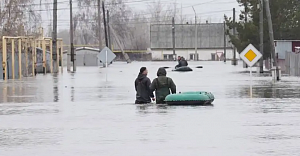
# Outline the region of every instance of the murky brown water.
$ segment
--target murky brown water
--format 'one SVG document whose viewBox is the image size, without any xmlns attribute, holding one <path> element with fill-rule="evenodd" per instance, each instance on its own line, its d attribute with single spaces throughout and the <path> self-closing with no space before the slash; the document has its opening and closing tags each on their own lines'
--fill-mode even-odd
<svg viewBox="0 0 300 156">
<path fill-rule="evenodd" d="M 76 74 L 65 73 L 56 77 L 49 75 L 40 75 L 36 78 L 30 78 L 19 81 L 0 82 L 0 156 L 81 156 L 85 155 L 92 156 L 118 156 L 122 155 L 131 156 L 141 155 L 146 156 L 170 156 L 219 155 L 237 156 L 252 155 L 269 156 L 300 155 L 300 90 L 299 78 L 284 77 L 281 82 L 273 84 L 270 77 L 257 77 L 254 73 L 253 84 L 253 99 L 249 98 L 249 74 L 238 73 L 243 70 L 240 65 L 236 67 L 220 62 L 189 62 L 195 71 L 187 73 L 172 72 L 168 68 L 168 75 L 176 82 L 178 91 L 189 91 L 198 90 L 211 91 L 216 97 L 213 107 L 193 107 L 185 106 L 175 107 L 150 105 L 142 106 L 133 104 L 135 96 L 133 82 L 141 65 L 149 68 L 149 75 L 151 79 L 155 78 L 158 67 L 165 66 L 174 66 L 176 62 L 135 62 L 131 64 L 121 63 L 114 63 L 108 69 L 106 83 L 106 70 L 95 67 L 78 67 Z M 203 65 L 204 69 L 195 69 L 196 65 Z"/>
</svg>

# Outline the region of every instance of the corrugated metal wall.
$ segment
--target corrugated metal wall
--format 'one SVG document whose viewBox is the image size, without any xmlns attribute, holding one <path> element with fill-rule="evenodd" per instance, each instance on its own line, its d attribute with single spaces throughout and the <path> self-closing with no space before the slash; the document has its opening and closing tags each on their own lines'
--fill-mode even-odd
<svg viewBox="0 0 300 156">
<path fill-rule="evenodd" d="M 198 48 L 204 48 L 208 49 L 213 48 L 220 48 L 224 47 L 224 24 L 222 23 L 211 23 L 207 24 L 199 24 L 197 28 L 198 34 Z M 150 32 L 151 49 L 152 48 L 161 48 L 163 49 L 168 48 L 172 48 L 172 25 L 170 24 L 161 25 L 155 24 L 156 25 L 151 25 Z M 182 48 L 191 49 L 195 48 L 195 25 L 189 24 L 178 24 L 176 25 L 175 26 L 175 47 L 178 48 Z M 229 37 L 227 36 L 226 38 L 227 42 L 227 44 L 226 42 L 227 47 L 232 47 L 232 45 L 229 41 Z"/>
<path fill-rule="evenodd" d="M 37 65 L 36 69 L 37 73 L 43 73 L 43 56 L 42 49 L 37 48 Z M 50 65 L 51 64 L 50 57 L 50 53 L 48 50 L 46 53 L 46 72 L 49 73 L 51 72 Z"/>
<path fill-rule="evenodd" d="M 286 73 L 290 75 L 291 76 L 300 76 L 300 54 L 296 54 L 293 52 L 286 52 L 286 60 L 285 58 L 286 66 Z"/>
<path fill-rule="evenodd" d="M 276 43 L 275 49 L 275 53 L 278 53 L 278 59 L 285 59 L 285 55 L 287 51 L 292 51 L 292 42 L 290 41 L 275 41 Z"/>
<path fill-rule="evenodd" d="M 96 51 L 85 49 L 81 50 L 77 50 L 76 53 L 76 66 L 98 66 L 98 60 L 97 56 L 99 52 L 97 51 Z"/>
<path fill-rule="evenodd" d="M 275 43 L 275 52 L 278 53 L 278 59 L 285 59 L 286 57 L 286 52 L 295 52 L 295 47 L 300 47 L 300 41 L 296 40 L 276 40 Z"/>
<path fill-rule="evenodd" d="M 28 59 L 28 64 L 26 67 L 26 57 L 24 52 L 22 52 L 21 57 L 21 62 L 22 70 L 21 68 L 22 76 L 25 77 L 32 75 L 32 54 L 29 50 L 27 61 Z M 10 50 L 11 49 L 8 49 L 7 58 L 7 64 L 8 78 L 10 79 L 14 78 L 12 76 L 12 54 Z M 43 55 L 42 54 L 42 50 L 39 48 L 37 48 L 37 71 L 38 73 L 42 73 L 43 66 L 42 64 L 43 58 L 42 60 Z M 15 77 L 16 79 L 19 78 L 19 65 L 18 50 L 15 50 L 15 70 L 14 68 L 15 73 Z M 46 62 L 47 72 L 50 72 L 50 53 L 51 52 L 47 51 L 46 56 Z M 0 77 L 2 80 L 3 78 L 3 71 L 2 64 L 1 62 Z M 2 52 L 0 52 L 0 59 L 2 63 Z"/>
</svg>

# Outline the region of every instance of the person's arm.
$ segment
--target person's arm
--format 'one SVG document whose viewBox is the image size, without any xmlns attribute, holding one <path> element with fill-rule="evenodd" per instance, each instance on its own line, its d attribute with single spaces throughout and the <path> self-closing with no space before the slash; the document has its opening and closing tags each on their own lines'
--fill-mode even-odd
<svg viewBox="0 0 300 156">
<path fill-rule="evenodd" d="M 137 88 L 138 84 L 137 80 L 135 80 L 135 89 L 137 92 Z"/>
<path fill-rule="evenodd" d="M 158 83 L 156 83 L 157 79 L 155 78 L 152 82 L 150 86 L 150 92 L 153 93 L 157 88 L 156 84 Z"/>
<path fill-rule="evenodd" d="M 172 79 L 170 77 L 169 79 L 169 87 L 171 90 L 172 94 L 176 94 L 176 86 Z"/>
<path fill-rule="evenodd" d="M 151 87 L 151 82 L 149 78 L 148 78 L 146 82 L 146 86 L 148 91 L 149 91 L 150 95 L 148 95 L 152 98 L 154 98 L 153 90 L 151 93 L 150 85 Z"/>
<path fill-rule="evenodd" d="M 186 66 L 188 66 L 188 62 L 186 60 Z"/>
</svg>

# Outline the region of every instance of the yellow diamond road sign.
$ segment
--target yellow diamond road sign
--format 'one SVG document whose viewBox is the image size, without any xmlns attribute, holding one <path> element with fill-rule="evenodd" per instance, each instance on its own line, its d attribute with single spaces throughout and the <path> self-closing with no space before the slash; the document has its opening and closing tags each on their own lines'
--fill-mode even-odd
<svg viewBox="0 0 300 156">
<path fill-rule="evenodd" d="M 262 56 L 262 54 L 251 44 L 249 44 L 240 54 L 240 58 L 250 67 L 252 67 Z"/>
<path fill-rule="evenodd" d="M 257 55 L 251 50 L 249 50 L 245 55 L 246 58 L 251 62 Z"/>
</svg>

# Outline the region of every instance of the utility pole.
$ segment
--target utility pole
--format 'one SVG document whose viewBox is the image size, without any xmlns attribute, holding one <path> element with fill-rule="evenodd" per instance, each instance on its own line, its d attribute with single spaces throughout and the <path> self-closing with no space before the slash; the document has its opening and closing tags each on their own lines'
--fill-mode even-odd
<svg viewBox="0 0 300 156">
<path fill-rule="evenodd" d="M 107 25 L 106 21 L 105 12 L 105 8 L 104 1 L 102 1 L 103 17 L 104 24 L 105 36 L 106 47 L 108 47 L 108 43 L 107 32 L 107 28 L 106 23 Z"/>
<path fill-rule="evenodd" d="M 236 30 L 235 15 L 235 8 L 233 8 L 233 25 L 234 23 L 233 28 L 233 34 L 236 38 Z M 236 54 L 236 48 L 237 47 L 233 46 L 234 47 L 233 52 L 233 56 L 232 65 L 237 65 Z"/>
<path fill-rule="evenodd" d="M 276 68 L 276 76 L 278 82 L 280 80 L 279 75 L 279 69 L 277 65 L 277 61 L 275 53 L 275 45 L 274 43 L 273 28 L 271 16 L 269 4 L 269 0 L 265 0 L 266 9 L 266 13 L 268 21 L 269 33 L 270 40 L 271 52 L 273 59 L 273 66 L 277 67 Z"/>
<path fill-rule="evenodd" d="M 72 0 L 70 0 L 70 46 L 71 56 L 71 60 L 73 63 L 73 72 L 77 71 L 76 70 L 76 65 L 75 61 L 76 63 L 75 59 L 76 61 L 74 49 L 74 45 L 73 41 L 74 43 L 73 39 L 74 41 L 73 37 L 74 33 L 73 27 L 73 23 L 72 8 Z"/>
<path fill-rule="evenodd" d="M 110 24 L 107 26 L 110 27 L 111 30 L 113 35 L 114 35 L 114 40 L 115 38 L 116 42 L 121 50 L 124 57 L 127 63 L 131 63 L 131 61 L 129 57 L 122 47 L 121 43 L 113 28 L 112 28 Z"/>
<path fill-rule="evenodd" d="M 224 62 L 226 62 L 226 23 L 224 20 Z"/>
<path fill-rule="evenodd" d="M 198 48 L 197 42 L 198 44 L 198 37 L 197 22 L 197 15 L 195 10 L 194 7 L 192 7 L 194 11 L 195 15 L 195 59 L 193 60 L 198 61 L 197 46 Z"/>
<path fill-rule="evenodd" d="M 101 0 L 98 0 L 98 7 L 97 5 L 98 9 L 98 21 L 99 31 L 98 29 L 99 35 L 99 53 L 101 51 L 102 47 L 102 37 L 101 22 Z"/>
<path fill-rule="evenodd" d="M 172 36 L 173 50 L 173 59 L 176 60 L 175 55 L 176 55 L 175 52 L 175 20 L 173 16 L 172 21 Z"/>
<path fill-rule="evenodd" d="M 57 60 L 57 0 L 54 0 L 53 5 L 53 28 L 52 43 L 52 49 L 53 51 L 52 56 L 53 62 L 52 67 L 53 65 L 53 71 L 54 73 L 58 73 Z"/>
<path fill-rule="evenodd" d="M 112 45 L 111 40 L 110 28 L 108 25 L 108 43 L 109 47 L 108 45 L 109 49 L 113 48 L 110 46 Z M 109 10 L 107 10 L 107 24 L 109 25 L 110 24 L 109 21 Z"/>
<path fill-rule="evenodd" d="M 264 36 L 263 31 L 263 17 L 264 7 L 263 2 L 264 4 L 263 0 L 259 0 L 260 6 L 260 16 L 259 23 L 260 39 L 260 51 L 263 56 L 262 57 L 259 62 L 260 69 L 260 73 L 261 73 L 265 72 L 263 70 L 264 51 L 263 53 L 263 34 Z"/>
<path fill-rule="evenodd" d="M 248 20 L 248 7 L 247 3 L 248 2 L 244 3 L 245 13 L 245 21 L 247 24 Z"/>
</svg>

